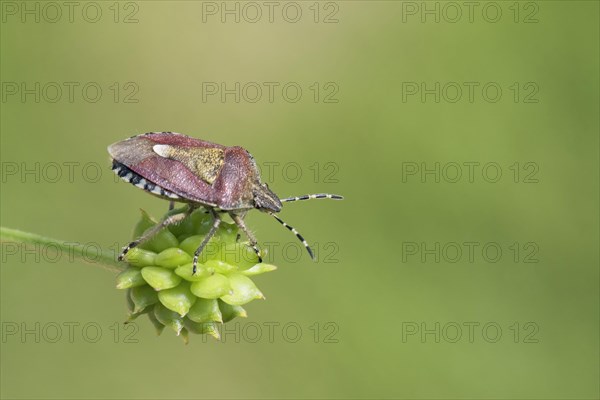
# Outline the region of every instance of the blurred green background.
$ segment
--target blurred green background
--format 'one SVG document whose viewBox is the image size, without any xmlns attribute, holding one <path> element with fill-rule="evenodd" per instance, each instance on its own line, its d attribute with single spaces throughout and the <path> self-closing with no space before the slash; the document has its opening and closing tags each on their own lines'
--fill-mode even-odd
<svg viewBox="0 0 600 400">
<path fill-rule="evenodd" d="M 175 1 L 77 2 L 70 18 L 67 5 L 3 1 L 1 33 L 1 225 L 114 250 L 126 242 L 142 207 L 158 217 L 168 204 L 113 178 L 105 146 L 132 135 L 149 131 L 175 131 L 223 144 L 245 146 L 261 164 L 278 163 L 269 185 L 281 196 L 318 192 L 343 193 L 344 202 L 316 201 L 287 205 L 280 215 L 303 234 L 323 256 L 313 264 L 305 253 L 295 261 L 280 249 L 295 238 L 269 217 L 254 212 L 246 218 L 261 242 L 277 242 L 280 247 L 269 256 L 279 270 L 255 279 L 268 300 L 250 303 L 247 317 L 221 341 L 194 336 L 187 346 L 169 330 L 158 338 L 147 319 L 139 319 L 136 332 L 115 328 L 126 316 L 124 293 L 114 289 L 114 274 L 90 264 L 69 261 L 67 254 L 53 262 L 50 251 L 39 256 L 2 244 L 1 291 L 1 397 L 11 398 L 599 398 L 598 205 L 599 5 L 592 1 L 477 2 L 472 14 L 464 3 L 379 1 L 275 2 L 271 22 L 268 7 L 261 3 Z M 224 82 L 230 90 L 240 83 L 239 98 L 206 92 Z M 471 183 L 466 164 L 477 161 Z M 481 170 L 488 163 L 503 173 L 495 183 L 495 169 Z M 264 82 L 275 82 L 272 102 Z M 296 86 L 302 89 L 302 98 L 292 103 Z M 63 337 L 52 344 L 57 324 Z M 465 244 L 474 242 L 471 260 Z M 293 173 L 299 165 L 302 176 L 296 180 Z M 463 175 L 454 180 L 457 163 Z M 264 91 L 256 98 L 256 85 Z M 257 325 L 262 336 L 255 341 Z"/>
</svg>

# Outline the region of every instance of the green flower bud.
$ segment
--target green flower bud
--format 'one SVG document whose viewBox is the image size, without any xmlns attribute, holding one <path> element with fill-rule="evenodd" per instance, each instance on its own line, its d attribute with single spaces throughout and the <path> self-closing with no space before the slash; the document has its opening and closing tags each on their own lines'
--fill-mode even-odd
<svg viewBox="0 0 600 400">
<path fill-rule="evenodd" d="M 163 228 L 153 237 L 146 242 L 144 247 L 149 249 L 157 253 L 159 253 L 166 249 L 179 246 L 179 242 L 175 236 L 167 228 Z"/>
<path fill-rule="evenodd" d="M 196 273 L 193 275 L 193 264 L 189 263 L 176 268 L 175 271 L 176 274 L 186 280 L 192 282 L 201 280 L 206 277 L 210 275 L 214 274 L 214 269 L 209 269 L 205 266 L 201 264 L 197 265 Z"/>
<path fill-rule="evenodd" d="M 245 244 L 235 243 L 224 243 L 220 245 L 218 259 L 224 262 L 233 265 L 237 265 L 241 269 L 246 269 L 251 267 L 258 263 L 258 257 L 252 248 Z"/>
<path fill-rule="evenodd" d="M 202 242 L 203 241 L 205 236 L 203 235 L 192 235 L 181 241 L 179 248 L 186 252 L 188 255 L 193 256 L 196 250 Z"/>
<path fill-rule="evenodd" d="M 238 317 L 246 318 L 247 316 L 245 309 L 240 306 L 232 305 L 226 303 L 219 299 L 218 302 L 221 312 L 223 320 L 223 323 L 229 322 L 235 318 Z"/>
<path fill-rule="evenodd" d="M 136 312 L 136 307 L 132 299 L 131 298 L 131 289 L 128 289 L 126 298 L 127 302 L 128 310 L 128 316 L 127 321 L 131 321 L 135 320 L 138 316 L 147 312 L 147 310 L 151 307 L 145 307 L 144 309 L 138 310 Z"/>
<path fill-rule="evenodd" d="M 209 214 L 205 213 L 203 209 L 198 209 L 192 213 L 189 217 L 177 224 L 169 226 L 170 231 L 176 236 L 179 237 L 183 235 L 188 236 L 191 234 L 206 234 L 212 225 L 212 219 Z M 187 206 L 170 211 L 168 215 L 177 214 L 186 210 Z"/>
<path fill-rule="evenodd" d="M 222 296 L 221 298 L 224 302 L 233 305 L 243 305 L 255 299 L 264 299 L 264 295 L 258 289 L 254 284 L 250 278 L 240 274 L 231 274 L 229 276 L 229 280 L 233 293 Z"/>
<path fill-rule="evenodd" d="M 185 328 L 189 331 L 196 334 L 208 334 L 218 340 L 220 339 L 220 335 L 217 324 L 213 322 L 198 323 L 190 320 L 186 318 L 184 321 Z"/>
<path fill-rule="evenodd" d="M 134 305 L 133 313 L 138 313 L 144 310 L 145 308 L 158 302 L 158 296 L 156 291 L 148 285 L 131 288 L 129 292 L 130 294 L 130 298 Z"/>
<path fill-rule="evenodd" d="M 219 298 L 227 294 L 231 291 L 231 286 L 229 280 L 226 276 L 216 273 L 212 275 L 191 284 L 191 290 L 193 294 L 199 297 L 207 299 L 214 299 Z"/>
<path fill-rule="evenodd" d="M 224 243 L 235 243 L 237 240 L 238 228 L 236 224 L 223 221 L 220 225 L 215 236 L 215 240 Z"/>
<path fill-rule="evenodd" d="M 156 290 L 163 290 L 173 288 L 179 285 L 182 279 L 171 270 L 160 267 L 145 267 L 140 271 L 143 278 L 148 284 Z"/>
<path fill-rule="evenodd" d="M 212 218 L 209 213 L 204 212 L 204 210 L 200 209 L 191 214 L 189 219 L 191 226 L 190 232 L 194 232 L 195 234 L 204 235 L 208 233 L 211 228 L 213 224 Z"/>
<path fill-rule="evenodd" d="M 164 250 L 157 255 L 155 260 L 155 264 L 162 267 L 167 268 L 177 268 L 177 267 L 191 262 L 193 258 L 183 250 L 179 248 L 169 248 Z"/>
<path fill-rule="evenodd" d="M 117 283 L 116 285 L 117 289 L 125 289 L 145 285 L 146 283 L 143 278 L 140 269 L 131 267 L 129 267 L 119 274 L 117 276 Z"/>
<path fill-rule="evenodd" d="M 209 299 L 199 298 L 191 308 L 187 314 L 187 318 L 195 322 L 201 323 L 204 322 L 223 322 L 223 318 L 220 310 L 218 301 L 215 299 Z"/>
<path fill-rule="evenodd" d="M 135 247 L 130 249 L 128 253 L 124 256 L 126 261 L 129 265 L 139 267 L 150 266 L 155 264 L 156 253 L 143 249 L 139 247 Z"/>
<path fill-rule="evenodd" d="M 188 205 L 186 204 L 187 205 L 182 205 L 179 207 L 177 207 L 167 211 L 165 215 L 165 217 L 182 213 L 186 212 L 188 209 Z M 169 229 L 174 226 L 178 226 L 181 224 L 177 224 L 169 226 Z"/>
<path fill-rule="evenodd" d="M 189 232 L 191 231 L 191 227 L 189 217 L 178 223 L 168 226 L 171 233 L 178 238 L 182 236 L 189 236 Z M 187 206 L 174 209 L 168 212 L 167 215 L 173 215 L 181 213 L 179 212 L 184 212 Z"/>
<path fill-rule="evenodd" d="M 131 289 L 128 289 L 126 293 L 126 298 L 127 306 L 129 313 L 132 313 L 135 308 L 135 305 L 132 299 L 131 298 Z"/>
<path fill-rule="evenodd" d="M 133 239 L 136 239 L 142 235 L 146 230 L 155 225 L 156 225 L 157 221 L 155 221 L 150 217 L 146 211 L 140 209 L 141 213 L 141 217 L 137 224 L 135 225 L 133 233 Z"/>
<path fill-rule="evenodd" d="M 184 343 L 186 346 L 189 342 L 189 333 L 188 329 L 184 327 L 178 335 L 179 336 L 181 337 L 184 342 Z"/>
<path fill-rule="evenodd" d="M 182 282 L 176 287 L 158 292 L 158 298 L 163 305 L 170 310 L 177 312 L 182 317 L 186 315 L 191 307 L 198 298 L 191 293 L 188 282 Z"/>
<path fill-rule="evenodd" d="M 209 271 L 213 271 L 222 274 L 227 274 L 232 272 L 237 271 L 238 268 L 235 266 L 224 262 L 218 259 L 214 259 L 210 260 L 207 260 L 204 265 L 208 268 Z"/>
<path fill-rule="evenodd" d="M 151 311 L 152 307 L 150 306 L 151 307 L 147 307 L 143 310 L 139 312 L 130 313 L 128 316 L 127 320 L 123 323 L 126 324 L 133 321 L 143 314 L 149 314 Z"/>
<path fill-rule="evenodd" d="M 155 327 L 157 335 L 161 335 L 165 327 L 165 325 L 159 321 L 155 314 L 155 310 L 154 310 L 157 306 L 161 306 L 159 302 L 152 309 L 152 311 L 147 314 L 153 326 Z M 150 307 L 147 308 L 150 309 Z"/>
<path fill-rule="evenodd" d="M 277 267 L 273 265 L 264 263 L 259 263 L 248 269 L 238 272 L 246 276 L 252 276 L 262 274 L 264 273 L 273 271 L 277 269 Z"/>
<path fill-rule="evenodd" d="M 162 324 L 169 327 L 175 331 L 178 336 L 184 327 L 183 319 L 178 313 L 168 309 L 164 307 L 161 303 L 158 303 L 154 306 L 153 313 L 157 320 Z"/>
</svg>

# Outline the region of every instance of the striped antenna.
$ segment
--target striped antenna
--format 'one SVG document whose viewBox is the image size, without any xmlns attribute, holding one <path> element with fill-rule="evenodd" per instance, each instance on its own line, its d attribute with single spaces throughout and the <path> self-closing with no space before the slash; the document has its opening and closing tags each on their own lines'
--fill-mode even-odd
<svg viewBox="0 0 600 400">
<path fill-rule="evenodd" d="M 285 227 L 295 234 L 295 235 L 302 243 L 304 245 L 310 256 L 313 261 L 315 260 L 315 257 L 313 252 L 306 241 L 298 231 L 294 228 L 286 223 L 272 212 L 268 211 L 266 211 Z"/>
<path fill-rule="evenodd" d="M 290 202 L 303 200 L 316 199 L 322 199 L 326 198 L 329 199 L 342 200 L 344 196 L 333 194 L 327 194 L 321 193 L 319 194 L 310 194 L 294 197 L 285 198 L 279 200 L 283 203 L 284 202 Z"/>
</svg>

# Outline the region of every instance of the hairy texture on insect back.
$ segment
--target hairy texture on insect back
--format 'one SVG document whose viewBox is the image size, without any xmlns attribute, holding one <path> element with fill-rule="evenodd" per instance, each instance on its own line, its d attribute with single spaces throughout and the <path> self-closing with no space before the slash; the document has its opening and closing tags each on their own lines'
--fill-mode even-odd
<svg viewBox="0 0 600 400">
<path fill-rule="evenodd" d="M 192 147 L 199 147 L 212 148 L 225 149 L 226 146 L 194 138 L 181 134 L 170 132 L 158 132 L 156 133 L 150 133 L 136 136 L 133 138 L 142 138 L 150 140 L 158 144 L 165 144 L 177 146 Z"/>
<path fill-rule="evenodd" d="M 222 209 L 232 209 L 253 208 L 254 205 L 251 188 L 258 176 L 258 172 L 250 159 L 248 152 L 244 149 L 240 147 L 228 147 L 225 152 L 225 161 L 220 173 L 214 185 L 216 191 L 220 194 L 219 201 Z"/>
</svg>

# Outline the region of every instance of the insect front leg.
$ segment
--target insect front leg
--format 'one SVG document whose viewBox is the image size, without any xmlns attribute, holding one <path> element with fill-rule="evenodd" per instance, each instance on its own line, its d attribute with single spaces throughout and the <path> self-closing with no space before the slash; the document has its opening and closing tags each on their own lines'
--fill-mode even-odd
<svg viewBox="0 0 600 400">
<path fill-rule="evenodd" d="M 229 214 L 236 224 L 246 235 L 249 241 L 250 245 L 257 255 L 259 263 L 262 263 L 262 256 L 259 248 L 258 247 L 258 243 L 251 231 L 247 228 L 243 219 L 243 215 L 245 215 L 245 213 L 241 215 L 235 214 L 230 212 Z"/>
<path fill-rule="evenodd" d="M 196 250 L 194 254 L 193 263 L 193 270 L 192 275 L 196 274 L 198 260 L 199 256 L 209 241 L 216 232 L 221 222 L 221 220 L 218 214 L 214 209 L 210 208 L 210 212 L 213 216 L 214 220 L 213 221 L 213 225 L 200 245 Z"/>
<path fill-rule="evenodd" d="M 146 231 L 142 236 L 125 246 L 122 251 L 118 258 L 119 261 L 122 261 L 127 253 L 133 248 L 148 240 L 156 234 L 162 229 L 170 225 L 175 224 L 180 222 L 187 217 L 194 211 L 194 207 L 190 206 L 185 212 L 168 216 L 159 223 L 154 226 Z"/>
</svg>

